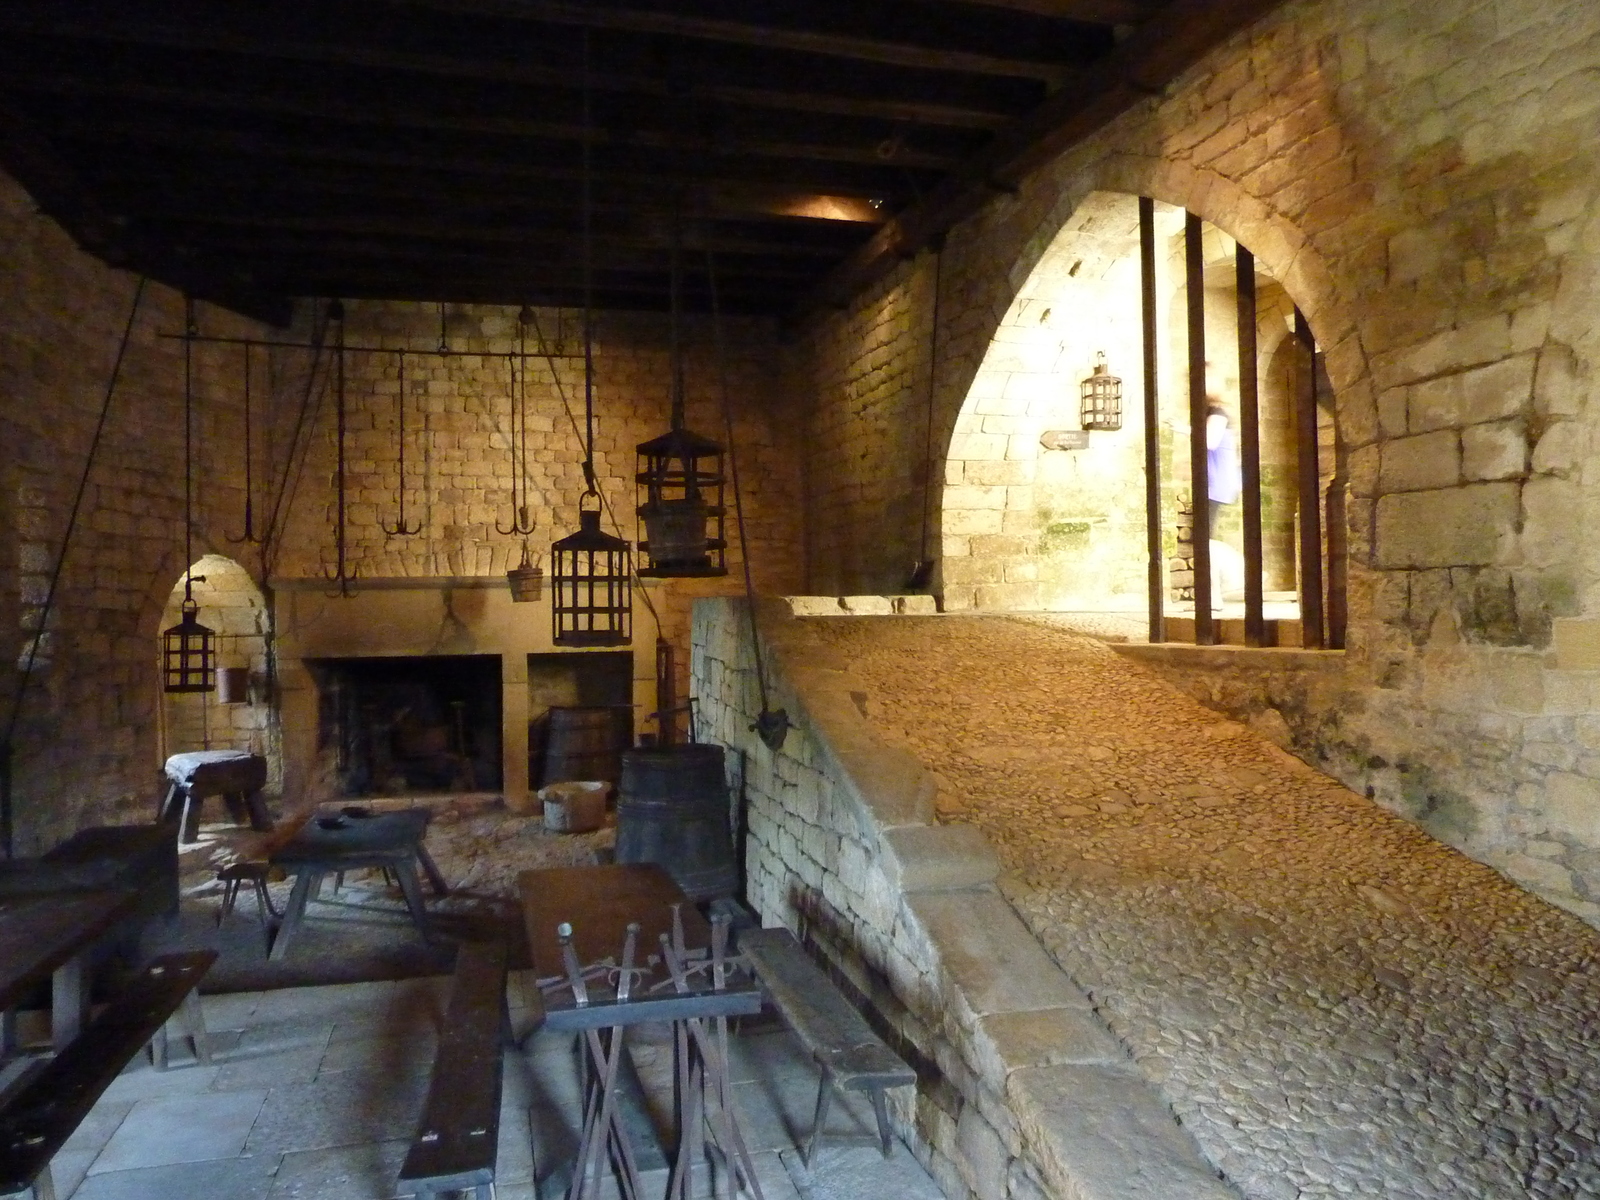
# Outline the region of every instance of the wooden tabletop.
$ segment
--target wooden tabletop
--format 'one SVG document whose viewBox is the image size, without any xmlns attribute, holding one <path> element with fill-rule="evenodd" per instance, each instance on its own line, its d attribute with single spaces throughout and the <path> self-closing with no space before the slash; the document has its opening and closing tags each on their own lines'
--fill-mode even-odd
<svg viewBox="0 0 1600 1200">
<path fill-rule="evenodd" d="M 132 891 L 87 891 L 41 894 L 0 900 L 0 1011 L 15 1006 L 30 988 L 51 976 L 53 972 L 90 945 L 136 907 L 138 894 Z"/>
<path fill-rule="evenodd" d="M 711 936 L 709 925 L 666 871 L 655 864 L 610 865 L 530 870 L 518 874 L 518 888 L 532 962 L 540 979 L 564 974 L 556 928 L 564 922 L 571 924 L 579 963 L 588 964 L 607 957 L 620 958 L 629 921 L 637 921 L 641 927 L 638 943 L 639 958 L 657 952 L 659 934 L 672 932 L 672 904 L 680 904 L 686 945 L 693 950 L 708 948 Z"/>
</svg>

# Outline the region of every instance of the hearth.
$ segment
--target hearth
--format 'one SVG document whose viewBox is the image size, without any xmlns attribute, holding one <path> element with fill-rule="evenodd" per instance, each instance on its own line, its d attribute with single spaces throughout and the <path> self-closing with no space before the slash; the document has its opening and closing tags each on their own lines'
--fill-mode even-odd
<svg viewBox="0 0 1600 1200">
<path fill-rule="evenodd" d="M 454 792 L 497 791 L 502 788 L 502 702 L 500 655 L 430 655 L 307 660 L 319 694 L 319 750 L 331 767 L 340 795 L 359 796 Z"/>
</svg>

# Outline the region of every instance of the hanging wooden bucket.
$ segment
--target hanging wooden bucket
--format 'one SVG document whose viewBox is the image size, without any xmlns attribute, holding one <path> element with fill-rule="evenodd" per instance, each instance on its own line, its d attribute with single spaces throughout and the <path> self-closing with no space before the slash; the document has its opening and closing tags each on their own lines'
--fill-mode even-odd
<svg viewBox="0 0 1600 1200">
<path fill-rule="evenodd" d="M 617 813 L 616 862 L 660 863 L 693 900 L 735 894 L 739 884 L 730 827 L 729 794 L 724 774 L 722 746 L 690 744 L 664 748 L 632 749 L 623 754 Z"/>
<path fill-rule="evenodd" d="M 545 784 L 571 780 L 601 780 L 614 785 L 620 779 L 620 756 L 631 738 L 631 708 L 613 706 L 559 707 L 550 708 L 541 782 Z"/>
<path fill-rule="evenodd" d="M 508 572 L 507 577 L 513 602 L 522 603 L 534 602 L 541 599 L 544 574 L 542 568 L 524 565 Z"/>
</svg>

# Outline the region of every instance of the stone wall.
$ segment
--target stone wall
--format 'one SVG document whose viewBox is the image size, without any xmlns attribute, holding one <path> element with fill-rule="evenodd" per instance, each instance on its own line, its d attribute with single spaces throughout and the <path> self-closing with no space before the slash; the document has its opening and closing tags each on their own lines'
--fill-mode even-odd
<svg viewBox="0 0 1600 1200">
<path fill-rule="evenodd" d="M 45 847 L 84 824 L 116 818 L 148 820 L 159 794 L 157 647 L 163 609 L 184 568 L 182 380 L 181 344 L 158 336 L 183 329 L 182 299 L 168 288 L 150 285 L 141 308 L 21 714 L 13 763 L 18 850 Z M 25 658 L 35 632 L 135 289 L 135 279 L 84 254 L 12 181 L 0 175 L 0 497 L 0 736 L 15 699 L 18 657 Z M 226 380 L 202 371 L 196 381 L 196 554 L 224 547 L 224 527 L 233 532 L 241 493 L 219 464 L 224 434 L 240 417 L 238 398 Z M 212 332 L 236 335 L 264 333 L 256 324 L 201 304 L 201 316 Z"/>
<path fill-rule="evenodd" d="M 1305 315 L 1324 354 L 1342 449 L 1348 453 L 1349 630 L 1345 685 L 1332 708 L 1307 715 L 1296 738 L 1317 764 L 1591 921 L 1600 920 L 1600 758 L 1591 749 L 1600 683 L 1600 551 L 1586 533 L 1595 516 L 1593 377 L 1600 350 L 1600 153 L 1591 135 L 1600 102 L 1600 10 L 1579 0 L 1449 0 L 1420 8 L 1366 0 L 1321 4 L 1299 0 L 1231 40 L 1183 77 L 953 230 L 945 241 L 933 441 L 947 471 L 991 340 L 1028 301 L 1027 284 L 1092 193 L 1139 194 L 1192 211 L 1247 246 Z M 919 528 L 912 474 L 927 440 L 926 335 L 931 255 L 903 264 L 844 312 L 820 317 L 805 331 L 805 376 L 813 393 L 808 468 L 812 590 L 835 592 L 895 590 Z"/>
<path fill-rule="evenodd" d="M 162 749 L 156 653 L 163 611 L 184 570 L 183 342 L 184 304 L 174 291 L 152 284 L 146 291 L 19 725 L 13 768 L 19 851 L 31 852 L 97 820 L 145 820 L 155 806 Z M 19 661 L 35 629 L 137 281 L 84 253 L 10 180 L 0 176 L 0 688 L 0 734 L 9 718 Z M 517 560 L 522 539 L 494 530 L 511 519 L 507 357 L 516 346 L 516 309 L 448 307 L 451 359 L 408 359 L 408 517 L 424 524 L 415 538 L 388 537 L 378 523 L 395 521 L 397 373 L 393 357 L 351 356 L 347 378 L 351 564 L 364 578 L 498 576 Z M 239 345 L 195 344 L 194 555 L 222 554 L 237 562 L 273 607 L 272 580 L 318 579 L 333 563 L 334 405 L 324 369 L 307 388 L 308 355 L 292 350 L 256 351 L 250 366 L 251 454 L 245 455 L 244 357 Z M 729 377 L 756 579 L 766 589 L 796 591 L 800 553 L 799 455 L 771 323 L 731 321 Z M 665 317 L 607 314 L 600 323 L 597 366 L 598 464 L 602 489 L 633 540 L 633 445 L 667 428 L 668 337 Z M 534 554 L 577 526 L 579 446 L 546 366 L 536 362 L 529 389 L 529 465 Z M 347 319 L 349 342 L 432 350 L 440 339 L 436 306 L 352 303 Z M 717 374 L 705 322 L 689 323 L 688 401 L 690 425 L 722 439 Z M 735 547 L 727 579 L 651 586 L 649 594 L 686 663 L 689 603 L 695 595 L 738 588 L 740 566 Z M 202 302 L 195 316 L 203 336 L 304 339 L 311 328 L 307 305 L 290 330 L 272 330 Z M 539 310 L 542 327 L 565 355 L 577 352 L 574 314 Z M 581 378 L 570 357 L 557 360 L 556 374 L 581 420 Z M 247 498 L 263 544 L 241 542 Z M 263 695 L 269 727 L 283 698 L 274 689 Z"/>
<path fill-rule="evenodd" d="M 771 752 L 749 730 L 761 707 L 748 609 L 743 602 L 704 600 L 695 605 L 693 677 L 705 738 L 730 748 L 730 776 L 741 802 L 747 898 L 768 925 L 788 925 L 818 954 L 920 1076 L 914 1093 L 891 1093 L 892 1115 L 914 1151 L 952 1200 L 1041 1200 L 1050 1195 L 1085 1200 L 1154 1195 L 1179 1200 L 1237 1200 L 1068 977 L 1057 968 L 996 887 L 1000 860 L 976 827 L 933 823 L 938 784 L 913 756 L 879 741 L 870 730 L 846 662 L 834 661 L 785 602 L 763 601 L 759 611 L 770 706 L 784 708 L 794 723 L 780 752 Z M 852 596 L 856 611 L 878 607 Z"/>
</svg>

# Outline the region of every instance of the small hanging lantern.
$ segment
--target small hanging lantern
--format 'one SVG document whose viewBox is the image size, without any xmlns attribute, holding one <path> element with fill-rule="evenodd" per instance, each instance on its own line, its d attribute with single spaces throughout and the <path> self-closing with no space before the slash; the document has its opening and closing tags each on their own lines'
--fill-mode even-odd
<svg viewBox="0 0 1600 1200">
<path fill-rule="evenodd" d="M 520 565 L 507 572 L 507 578 L 513 601 L 519 603 L 535 602 L 541 599 L 544 573 L 542 568 L 534 564 L 531 559 L 528 543 L 524 540 Z"/>
<path fill-rule="evenodd" d="M 212 691 L 215 683 L 215 669 L 212 630 L 200 624 L 197 618 L 198 605 L 188 593 L 188 582 L 186 577 L 186 597 L 182 604 L 182 618 L 178 624 L 167 629 L 163 634 L 165 691 L 171 693 L 199 693 Z"/>
<path fill-rule="evenodd" d="M 631 640 L 631 604 L 630 543 L 602 531 L 599 495 L 591 489 L 580 500 L 580 530 L 551 545 L 552 639 L 555 645 L 587 647 L 627 645 Z"/>
<path fill-rule="evenodd" d="M 676 424 L 668 433 L 639 445 L 636 479 L 641 502 L 637 510 L 640 523 L 639 550 L 648 563 L 639 570 L 640 576 L 667 577 L 717 576 L 726 575 L 723 446 Z"/>
<path fill-rule="evenodd" d="M 215 684 L 215 658 L 212 631 L 197 620 L 198 606 L 192 595 L 192 567 L 185 570 L 181 622 L 163 632 L 163 670 L 164 690 L 169 693 L 201 693 L 213 691 Z M 193 466 L 192 430 L 193 387 L 192 348 L 197 331 L 193 299 L 185 298 L 186 331 L 184 341 L 184 441 L 185 475 L 184 485 L 185 561 L 192 564 L 193 496 L 192 470 Z"/>
<path fill-rule="evenodd" d="M 1104 352 L 1098 353 L 1093 373 L 1081 382 L 1081 427 L 1085 430 L 1116 431 L 1122 427 L 1122 379 L 1109 373 Z"/>
</svg>

